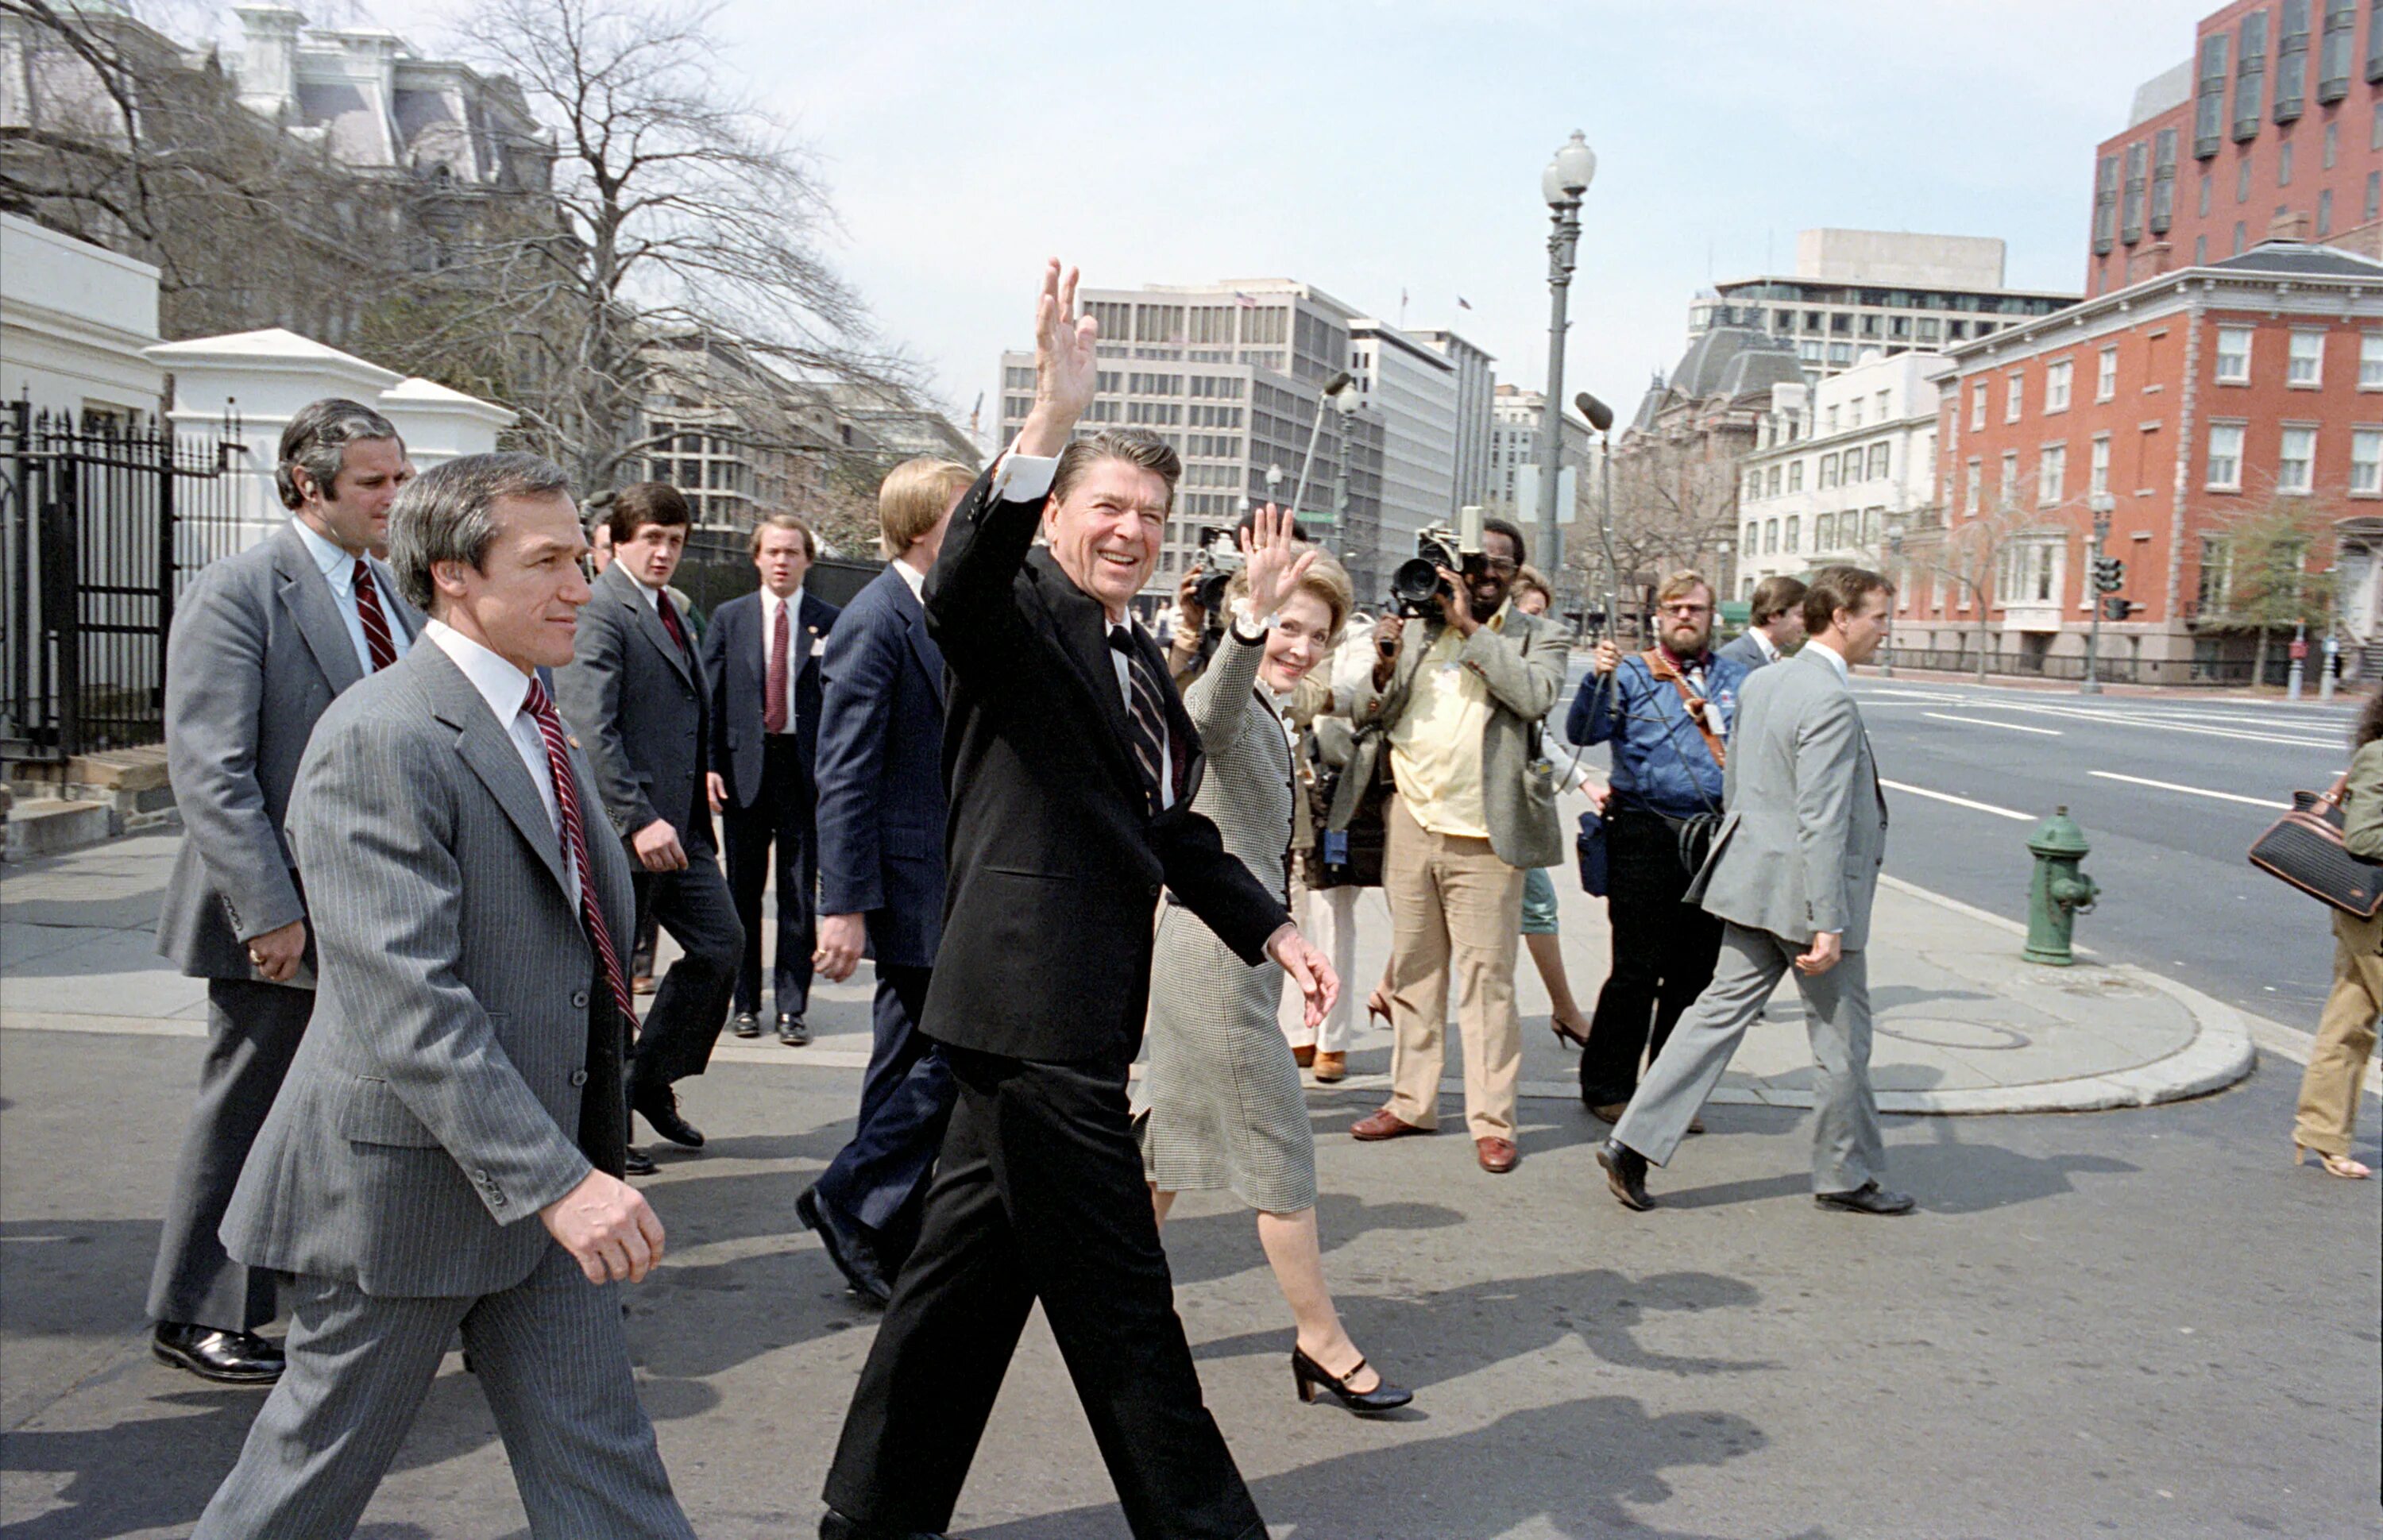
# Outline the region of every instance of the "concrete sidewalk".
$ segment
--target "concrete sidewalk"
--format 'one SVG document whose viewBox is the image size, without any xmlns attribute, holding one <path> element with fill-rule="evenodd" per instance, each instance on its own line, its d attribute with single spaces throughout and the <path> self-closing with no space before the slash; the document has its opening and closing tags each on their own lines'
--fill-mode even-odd
<svg viewBox="0 0 2383 1540">
<path fill-rule="evenodd" d="M 2205 1093 L 2240 1080 L 2253 1066 L 2253 1023 L 2234 1008 L 2144 969 L 2085 959 L 2066 970 L 2025 964 L 2017 925 L 1888 878 L 1882 890 L 1870 957 L 1878 1028 L 1872 1066 L 1883 1112 L 1918 1115 L 2075 1111 L 2147 1104 Z M 201 1036 L 205 1016 L 204 983 L 179 975 L 153 953 L 152 929 L 180 834 L 161 831 L 6 868 L 0 877 L 0 1029 Z M 1747 1041 L 1714 1100 L 1722 1104 L 1809 1107 L 1811 1064 L 1792 981 L 1786 982 Z M 866 967 L 846 985 L 818 985 L 809 1016 L 817 1041 L 800 1051 L 723 1037 L 717 1060 L 850 1070 L 867 1063 L 870 980 Z M 1549 1030 L 1546 992 L 1526 960 L 1518 981 L 1525 1019 L 1525 1096 L 1557 1099 L 1576 1097 L 1575 1057 Z M 1587 1011 L 1605 975 L 1610 942 L 1603 905 L 1580 893 L 1569 873 L 1559 873 L 1565 953 L 1573 989 Z M 1377 894 L 1360 900 L 1359 976 L 1347 984 L 1361 999 L 1387 961 L 1389 916 Z M 1390 1045 L 1386 1030 L 1360 1032 L 1342 1092 L 1386 1089 Z M 1460 1092 L 1452 1053 L 1448 1092 Z"/>
</svg>

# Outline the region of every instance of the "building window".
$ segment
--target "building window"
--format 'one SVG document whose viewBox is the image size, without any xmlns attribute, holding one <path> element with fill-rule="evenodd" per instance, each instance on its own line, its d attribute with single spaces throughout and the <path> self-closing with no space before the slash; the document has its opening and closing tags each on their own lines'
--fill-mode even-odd
<svg viewBox="0 0 2383 1540">
<path fill-rule="evenodd" d="M 1797 516 L 1788 516 L 1784 523 L 1784 550 L 1791 555 L 1798 550 L 1799 541 L 1800 519 Z"/>
<path fill-rule="evenodd" d="M 1747 501 L 1760 500 L 1762 482 L 1761 473 L 1758 470 L 1751 470 L 1747 473 L 1745 497 Z"/>
<path fill-rule="evenodd" d="M 2211 178 L 2205 170 L 2198 178 L 2197 216 L 2204 218 L 2209 215 L 2211 196 Z"/>
<path fill-rule="evenodd" d="M 1862 399 L 1857 398 L 1848 402 L 1848 425 L 1852 428 L 1860 428 L 1864 423 L 1864 404 Z"/>
<path fill-rule="evenodd" d="M 1765 497 L 1774 497 L 1780 494 L 1781 487 L 1782 467 L 1774 465 L 1767 469 L 1765 484 Z"/>
<path fill-rule="evenodd" d="M 2247 384 L 2249 380 L 2253 333 L 2249 327 L 2220 326 L 2217 333 L 2216 380 L 2219 383 Z"/>
<path fill-rule="evenodd" d="M 1778 551 L 1779 538 L 1779 520 L 1773 519 L 1765 522 L 1763 533 L 1763 554 L 1774 554 Z"/>
<path fill-rule="evenodd" d="M 1803 489 L 1804 471 L 1804 462 L 1799 459 L 1789 463 L 1786 469 L 1786 490 L 1791 493 L 1799 492 Z"/>
<path fill-rule="evenodd" d="M 1822 553 L 1832 548 L 1834 539 L 1836 517 L 1834 513 L 1822 513 L 1816 516 L 1814 533 L 1814 553 Z"/>
<path fill-rule="evenodd" d="M 1816 489 L 1833 488 L 1837 483 L 1838 460 L 1834 454 L 1821 456 L 1817 462 Z"/>
<path fill-rule="evenodd" d="M 2372 220 L 2383 216 L 2383 170 L 2369 172 L 2365 180 L 2363 218 Z"/>
<path fill-rule="evenodd" d="M 2295 388 L 2315 388 L 2321 387 L 2322 366 L 2325 333 L 2311 331 L 2295 331 L 2290 335 L 2288 363 L 2288 385 Z"/>
<path fill-rule="evenodd" d="M 2205 233 L 2195 237 L 2193 263 L 2197 265 L 2206 265 L 2207 257 L 2207 238 Z"/>
<path fill-rule="evenodd" d="M 1868 480 L 1883 480 L 1889 475 L 1889 446 L 1883 442 L 1870 446 L 1868 453 Z"/>
<path fill-rule="evenodd" d="M 2099 351 L 2098 360 L 2095 400 L 2106 401 L 2115 398 L 2118 348 L 2114 345 L 2102 348 Z"/>
<path fill-rule="evenodd" d="M 2241 424 L 2213 424 L 2210 432 L 2205 486 L 2207 489 L 2239 491 L 2241 486 L 2241 455 L 2244 429 Z"/>
<path fill-rule="evenodd" d="M 2066 445 L 2044 446 L 2040 454 L 2038 500 L 2039 506 L 2053 506 L 2062 501 L 2065 494 Z"/>
<path fill-rule="evenodd" d="M 1759 548 L 1759 524 L 1750 521 L 1745 527 L 1743 545 L 1745 550 L 1749 553 L 1755 552 Z"/>
<path fill-rule="evenodd" d="M 2348 489 L 2352 495 L 2369 496 L 2383 495 L 2383 428 L 2357 428 L 2352 432 L 2351 466 Z"/>
<path fill-rule="evenodd" d="M 2015 372 L 2007 376 L 2005 422 L 2013 423 L 2020 420 L 2023 408 L 2023 374 Z"/>
<path fill-rule="evenodd" d="M 2383 389 L 2383 333 L 2368 332 L 2361 337 L 2359 385 L 2360 389 Z"/>
<path fill-rule="evenodd" d="M 2277 491 L 2282 495 L 2308 495 L 2313 489 L 2313 468 L 2317 429 L 2310 426 L 2286 426 L 2282 431 L 2278 471 Z"/>
<path fill-rule="evenodd" d="M 2339 122 L 2329 122 L 2325 125 L 2322 142 L 2322 165 L 2325 169 L 2331 169 L 2336 164 L 2339 138 Z"/>
<path fill-rule="evenodd" d="M 2109 488 L 2111 441 L 2108 434 L 2098 435 L 2092 440 L 2089 493 L 2095 496 L 2106 495 Z"/>
<path fill-rule="evenodd" d="M 1982 379 L 1973 386 L 1969 427 L 1972 431 L 1982 430 L 1985 425 L 1989 385 Z"/>
<path fill-rule="evenodd" d="M 2233 554 L 2229 537 L 2205 536 L 2201 538 L 2196 608 L 2204 615 L 2225 614 L 2229 608 L 2232 586 Z"/>
<path fill-rule="evenodd" d="M 2234 223 L 2232 231 L 2231 254 L 2240 255 L 2246 250 L 2246 227 L 2243 221 L 2239 220 Z"/>
<path fill-rule="evenodd" d="M 2238 203 L 2246 203 L 2250 191 L 2253 173 L 2253 156 L 2246 151 L 2238 163 L 2236 200 Z"/>
<path fill-rule="evenodd" d="M 1998 493 L 1998 506 L 2006 511 L 2014 508 L 2018 505 L 2019 457 L 2017 450 L 2006 450 L 2001 457 Z"/>
<path fill-rule="evenodd" d="M 1964 508 L 1969 516 L 1975 517 L 1982 511 L 1981 506 L 1982 468 L 1981 461 L 1973 459 L 1967 463 L 1965 487 Z"/>
<path fill-rule="evenodd" d="M 2332 224 L 2332 190 L 2327 189 L 2320 191 L 2316 206 L 2315 233 L 2321 238 L 2330 234 Z"/>
<path fill-rule="evenodd" d="M 2066 411 L 2069 404 L 2073 363 L 2069 361 L 2064 360 L 2046 366 L 2045 408 L 2046 413 Z"/>
<path fill-rule="evenodd" d="M 1843 456 L 1843 482 L 1847 485 L 1854 485 L 1862 479 L 1863 451 L 1858 449 L 1846 450 Z"/>
<path fill-rule="evenodd" d="M 2286 141 L 2279 147 L 2278 161 L 2278 187 L 2289 186 L 2291 181 L 2294 157 L 2292 142 Z"/>
</svg>

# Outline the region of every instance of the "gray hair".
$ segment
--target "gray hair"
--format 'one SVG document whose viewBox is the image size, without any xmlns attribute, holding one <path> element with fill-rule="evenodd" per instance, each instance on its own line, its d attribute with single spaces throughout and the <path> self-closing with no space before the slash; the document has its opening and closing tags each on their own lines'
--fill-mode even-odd
<svg viewBox="0 0 2383 1540">
<path fill-rule="evenodd" d="M 389 561 L 403 597 L 419 610 L 431 612 L 435 588 L 432 567 L 441 561 L 462 562 L 480 571 L 496 531 L 491 511 L 498 499 L 537 498 L 569 493 L 569 477 L 562 468 L 543 457 L 524 451 L 465 455 L 433 467 L 408 484 L 395 499 L 389 515 Z"/>
<path fill-rule="evenodd" d="M 304 502 L 292 471 L 303 468 L 327 500 L 335 497 L 336 477 L 343 465 L 345 445 L 359 440 L 401 440 L 397 429 L 384 415 L 361 403 L 347 399 L 330 398 L 311 402 L 293 415 L 280 437 L 275 477 L 277 491 L 285 506 L 294 511 Z"/>
</svg>

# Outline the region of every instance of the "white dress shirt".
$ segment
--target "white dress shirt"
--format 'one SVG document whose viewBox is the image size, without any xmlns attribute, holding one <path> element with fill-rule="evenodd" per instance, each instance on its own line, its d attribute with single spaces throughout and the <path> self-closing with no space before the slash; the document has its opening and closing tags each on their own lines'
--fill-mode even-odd
<svg viewBox="0 0 2383 1540">
<path fill-rule="evenodd" d="M 532 678 L 501 656 L 436 619 L 426 622 L 422 634 L 440 647 L 464 674 L 488 706 L 497 721 L 505 728 L 530 775 L 556 832 L 569 895 L 574 906 L 580 903 L 580 878 L 569 842 L 564 838 L 544 736 L 524 708 Z M 598 837 L 586 829 L 586 807 L 582 797 L 583 834 Z"/>
<path fill-rule="evenodd" d="M 791 734 L 796 731 L 797 715 L 796 708 L 798 682 L 811 641 L 800 623 L 802 588 L 798 585 L 793 596 L 782 600 L 766 585 L 759 589 L 762 612 L 761 674 L 766 699 L 771 657 L 776 617 L 781 608 L 789 609 L 785 723 L 784 733 Z"/>
<path fill-rule="evenodd" d="M 292 518 L 291 524 L 308 548 L 330 589 L 363 671 L 367 675 L 374 671 L 370 649 L 358 610 L 353 580 L 356 558 L 312 528 L 302 519 Z M 413 641 L 399 620 L 396 601 L 376 579 L 375 585 L 396 658 L 403 658 Z"/>
<path fill-rule="evenodd" d="M 1767 633 L 1759 627 L 1753 627 L 1747 632 L 1755 640 L 1759 650 L 1762 653 L 1767 663 L 1777 663 L 1784 654 Z"/>
<path fill-rule="evenodd" d="M 906 560 L 895 558 L 891 564 L 917 600 L 923 606 L 923 585 L 927 575 L 925 571 L 913 566 Z"/>
<path fill-rule="evenodd" d="M 1004 454 L 990 487 L 994 497 L 1001 500 L 1029 501 L 1047 496 L 1056 474 L 1058 457 L 1038 457 L 1011 452 Z M 1176 798 L 1172 768 L 1170 731 L 1163 719 L 1160 724 L 1160 782 L 1158 804 L 1162 809 L 1172 805 Z M 1130 714 L 1134 697 L 1127 656 L 1111 647 L 1109 653 L 1123 700 Z M 1130 619 L 1109 621 L 1110 631 L 1126 630 L 1130 637 L 1135 627 Z"/>
<path fill-rule="evenodd" d="M 1848 664 L 1842 656 L 1825 644 L 1813 640 L 1808 640 L 1805 650 L 1813 652 L 1834 669 L 1842 683 L 1850 684 Z"/>
</svg>

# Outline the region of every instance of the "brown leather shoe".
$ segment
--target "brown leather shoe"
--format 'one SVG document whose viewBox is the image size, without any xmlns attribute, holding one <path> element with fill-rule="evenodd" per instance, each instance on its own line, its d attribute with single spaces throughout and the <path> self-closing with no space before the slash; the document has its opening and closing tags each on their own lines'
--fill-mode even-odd
<svg viewBox="0 0 2383 1540">
<path fill-rule="evenodd" d="M 1318 1052 L 1314 1055 L 1313 1071 L 1315 1079 L 1320 1083 L 1330 1084 L 1343 1080 L 1347 1074 L 1346 1053 Z"/>
<path fill-rule="evenodd" d="M 1378 1141 L 1412 1135 L 1434 1134 L 1436 1129 L 1415 1126 L 1395 1116 L 1386 1108 L 1382 1108 L 1356 1122 L 1351 1128 L 1352 1137 L 1361 1141 Z"/>
<path fill-rule="evenodd" d="M 1512 1171 L 1519 1162 L 1518 1150 L 1511 1140 L 1495 1137 L 1475 1138 L 1476 1155 L 1481 1168 L 1489 1174 L 1502 1174 Z"/>
<path fill-rule="evenodd" d="M 1311 1042 L 1293 1046 L 1292 1051 L 1295 1064 L 1302 1068 L 1307 1068 L 1313 1064 L 1316 1056 L 1316 1049 L 1315 1043 Z"/>
<path fill-rule="evenodd" d="M 1626 1110 L 1628 1105 L 1626 1102 L 1589 1104 L 1587 1109 L 1595 1118 L 1609 1125 L 1615 1124 Z"/>
</svg>

